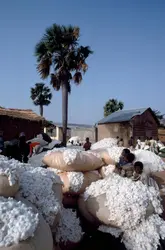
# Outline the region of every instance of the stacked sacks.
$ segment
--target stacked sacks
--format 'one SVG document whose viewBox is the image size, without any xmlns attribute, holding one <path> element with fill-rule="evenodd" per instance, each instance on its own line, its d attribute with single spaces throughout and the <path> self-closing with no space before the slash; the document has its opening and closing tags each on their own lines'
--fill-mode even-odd
<svg viewBox="0 0 165 250">
<path fill-rule="evenodd" d="M 162 208 L 160 203 L 159 194 L 154 188 L 145 186 L 140 182 L 134 182 L 127 178 L 123 178 L 118 175 L 113 173 L 104 179 L 93 183 L 86 189 L 85 193 L 81 197 L 81 203 L 84 202 L 84 208 L 91 217 L 93 219 L 97 220 L 100 225 L 104 224 L 106 226 L 98 228 L 105 232 L 109 232 L 114 235 L 118 236 L 122 234 L 122 239 L 125 245 L 128 250 L 152 249 L 156 250 L 159 244 L 160 238 L 165 239 L 165 223 L 159 216 L 162 212 Z M 151 228 L 147 230 L 149 223 L 151 223 Z M 130 236 L 132 232 L 133 237 Z M 153 234 L 153 237 L 150 236 Z"/>
<path fill-rule="evenodd" d="M 43 159 L 43 163 L 54 170 L 60 177 L 63 183 L 64 204 L 66 200 L 69 202 L 69 196 L 73 201 L 77 200 L 77 196 L 85 191 L 85 188 L 90 185 L 93 181 L 96 181 L 100 179 L 100 175 L 99 175 L 98 171 L 93 171 L 99 169 L 103 164 L 103 163 L 100 157 L 95 153 L 91 152 L 87 152 L 74 149 L 60 149 L 47 154 Z M 75 199 L 72 198 L 75 196 Z"/>
<path fill-rule="evenodd" d="M 100 157 L 93 153 L 88 151 L 88 152 L 78 150 L 74 149 L 68 149 L 61 151 L 61 150 L 53 152 L 49 154 L 45 155 L 45 156 L 43 159 L 43 163 L 48 166 L 62 171 L 70 171 L 83 172 L 95 170 L 99 168 L 103 165 L 103 163 Z"/>
</svg>

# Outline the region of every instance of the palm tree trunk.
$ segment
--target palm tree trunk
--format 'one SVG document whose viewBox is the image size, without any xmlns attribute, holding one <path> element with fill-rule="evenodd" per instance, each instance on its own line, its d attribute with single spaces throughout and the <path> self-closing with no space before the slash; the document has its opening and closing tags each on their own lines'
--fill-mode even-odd
<svg viewBox="0 0 165 250">
<path fill-rule="evenodd" d="M 66 146 L 67 132 L 68 115 L 68 91 L 67 82 L 64 82 L 62 85 L 62 117 L 63 133 L 63 142 L 64 146 Z"/>
<path fill-rule="evenodd" d="M 43 116 L 43 105 L 40 105 L 40 115 Z"/>
</svg>

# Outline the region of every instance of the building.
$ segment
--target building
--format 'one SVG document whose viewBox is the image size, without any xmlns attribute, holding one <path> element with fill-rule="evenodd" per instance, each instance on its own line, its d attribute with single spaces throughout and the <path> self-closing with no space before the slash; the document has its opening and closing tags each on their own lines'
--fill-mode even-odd
<svg viewBox="0 0 165 250">
<path fill-rule="evenodd" d="M 77 136 L 83 141 L 85 141 L 86 137 L 89 137 L 91 142 L 95 142 L 95 130 L 94 126 L 82 124 L 68 124 L 67 136 L 67 140 L 72 137 Z M 50 127 L 46 129 L 46 127 L 44 131 L 44 132 L 48 133 L 51 138 L 62 141 L 62 123 L 54 123 L 53 126 Z"/>
<path fill-rule="evenodd" d="M 118 136 L 124 140 L 124 145 L 126 146 L 128 145 L 128 141 L 131 136 L 133 136 L 135 142 L 140 136 L 142 141 L 144 141 L 146 137 L 152 137 L 156 139 L 158 138 L 158 132 L 159 122 L 153 111 L 149 108 L 141 108 L 143 109 L 124 110 L 115 112 L 99 121 L 97 125 L 97 136 L 98 140 L 100 140 L 104 138 L 110 137 L 114 138 Z"/>
<path fill-rule="evenodd" d="M 27 139 L 31 139 L 32 138 L 36 135 L 42 132 L 43 123 L 46 122 L 44 118 L 38 115 L 31 110 L 27 109 L 12 109 L 0 108 L 0 131 L 3 132 L 4 140 L 10 140 L 12 139 L 21 132 L 25 132 Z"/>
<path fill-rule="evenodd" d="M 159 140 L 165 144 L 165 128 L 159 128 L 158 132 L 158 136 Z"/>
</svg>

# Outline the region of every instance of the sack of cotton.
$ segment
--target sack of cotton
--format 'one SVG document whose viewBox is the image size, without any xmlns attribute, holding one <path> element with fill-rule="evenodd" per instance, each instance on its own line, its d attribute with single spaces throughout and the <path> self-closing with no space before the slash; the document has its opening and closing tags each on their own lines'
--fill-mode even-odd
<svg viewBox="0 0 165 250">
<path fill-rule="evenodd" d="M 104 148 L 110 148 L 114 146 L 117 146 L 117 139 L 113 138 L 105 138 L 101 140 L 93 144 L 92 143 L 91 149 L 94 150 Z"/>
<path fill-rule="evenodd" d="M 116 162 L 118 162 L 122 152 L 124 148 L 122 147 L 114 146 L 112 147 L 102 148 L 94 150 L 91 151 L 94 152 L 98 154 L 103 161 L 104 163 L 104 165 L 115 165 Z"/>
<path fill-rule="evenodd" d="M 20 171 L 20 189 L 17 197 L 22 197 L 24 198 L 33 204 L 39 211 L 43 216 L 46 221 L 49 225 L 51 227 L 52 231 L 55 230 L 56 226 L 59 221 L 61 208 L 62 204 L 62 183 L 60 177 L 54 173 L 51 169 L 44 169 L 40 167 L 36 168 L 31 168 L 33 167 L 27 166 L 24 171 Z"/>
<path fill-rule="evenodd" d="M 134 151 L 135 157 L 135 161 L 141 161 L 143 163 L 144 167 L 144 172 L 148 174 L 155 172 L 159 172 L 165 170 L 165 163 L 161 157 L 157 155 L 153 152 L 144 150 L 136 150 Z"/>
<path fill-rule="evenodd" d="M 22 201 L 18 201 L 11 198 L 0 197 L 0 221 L 1 225 L 0 234 L 0 250 L 32 250 L 30 249 L 39 250 L 53 250 L 53 241 L 50 229 L 48 225 L 43 218 L 34 207 L 30 204 L 26 204 Z"/>
<path fill-rule="evenodd" d="M 93 183 L 87 188 L 83 196 L 86 205 L 85 206 L 89 213 L 103 224 L 111 228 L 120 229 L 123 234 L 123 240 L 128 250 L 152 249 L 156 250 L 159 243 L 159 239 L 165 237 L 165 223 L 159 216 L 163 212 L 159 195 L 159 192 L 153 187 L 149 187 L 145 185 L 141 182 L 133 182 L 131 179 L 125 178 L 113 173 L 104 179 Z M 136 233 L 142 237 L 143 229 L 144 231 L 143 238 L 138 241 L 138 237 L 136 237 Z M 152 230 L 151 228 L 147 230 L 146 226 L 149 225 L 151 221 Z M 151 240 L 151 230 L 155 238 Z M 131 232 L 133 232 L 133 240 L 131 237 Z M 156 246 L 156 248 L 152 248 L 152 245 Z"/>
<path fill-rule="evenodd" d="M 56 231 L 54 234 L 54 239 L 56 243 L 56 245 L 60 247 L 61 250 L 73 249 L 74 247 L 78 246 L 78 245 L 81 240 L 83 236 L 82 228 L 81 227 L 79 218 L 78 218 L 75 210 L 62 208 L 61 212 L 61 216 L 58 227 L 57 226 Z"/>
<path fill-rule="evenodd" d="M 100 176 L 98 172 L 96 174 L 94 171 L 91 171 L 87 172 L 66 172 L 57 174 L 60 176 L 62 183 L 63 181 L 63 186 L 62 191 L 63 189 L 63 194 L 73 194 L 73 195 L 77 194 L 77 195 L 82 193 L 85 191 L 86 187 L 88 187 L 91 183 L 100 179 Z"/>
<path fill-rule="evenodd" d="M 59 151 L 55 151 L 49 154 L 45 155 L 43 159 L 43 163 L 49 167 L 61 170 L 62 171 L 70 171 L 83 172 L 95 170 L 99 168 L 103 165 L 103 163 L 100 157 L 95 153 L 82 151 L 74 149 L 65 149 L 67 150 Z"/>
</svg>

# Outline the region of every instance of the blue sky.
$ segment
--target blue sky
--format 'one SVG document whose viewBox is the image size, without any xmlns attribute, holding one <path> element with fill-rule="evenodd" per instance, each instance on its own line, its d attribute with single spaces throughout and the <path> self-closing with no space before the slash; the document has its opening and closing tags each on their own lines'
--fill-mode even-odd
<svg viewBox="0 0 165 250">
<path fill-rule="evenodd" d="M 125 109 L 145 107 L 151 107 L 165 113 L 165 17 L 165 0 L 128 0 L 85 0 L 81 1 L 75 0 L 68 1 L 60 0 L 2 0 L 0 9 L 0 106 L 12 108 L 31 108 L 38 112 L 39 109 L 33 105 L 29 97 L 30 93 L 30 88 L 37 82 L 41 81 L 36 70 L 36 59 L 34 56 L 34 49 L 35 45 L 40 39 L 47 27 L 54 23 L 67 25 L 70 24 L 79 26 L 81 30 L 81 39 L 80 41 L 82 45 L 90 45 L 94 53 L 88 60 L 89 68 L 80 87 L 73 86 L 71 95 L 69 98 L 69 122 L 91 124 L 95 123 L 103 117 L 103 107 L 106 101 L 110 98 L 116 98 L 125 102 Z M 57 92 L 53 91 L 53 97 L 52 104 L 44 110 L 46 118 L 57 122 L 61 122 L 61 92 Z M 49 80 L 44 82 L 49 84 Z"/>
</svg>

